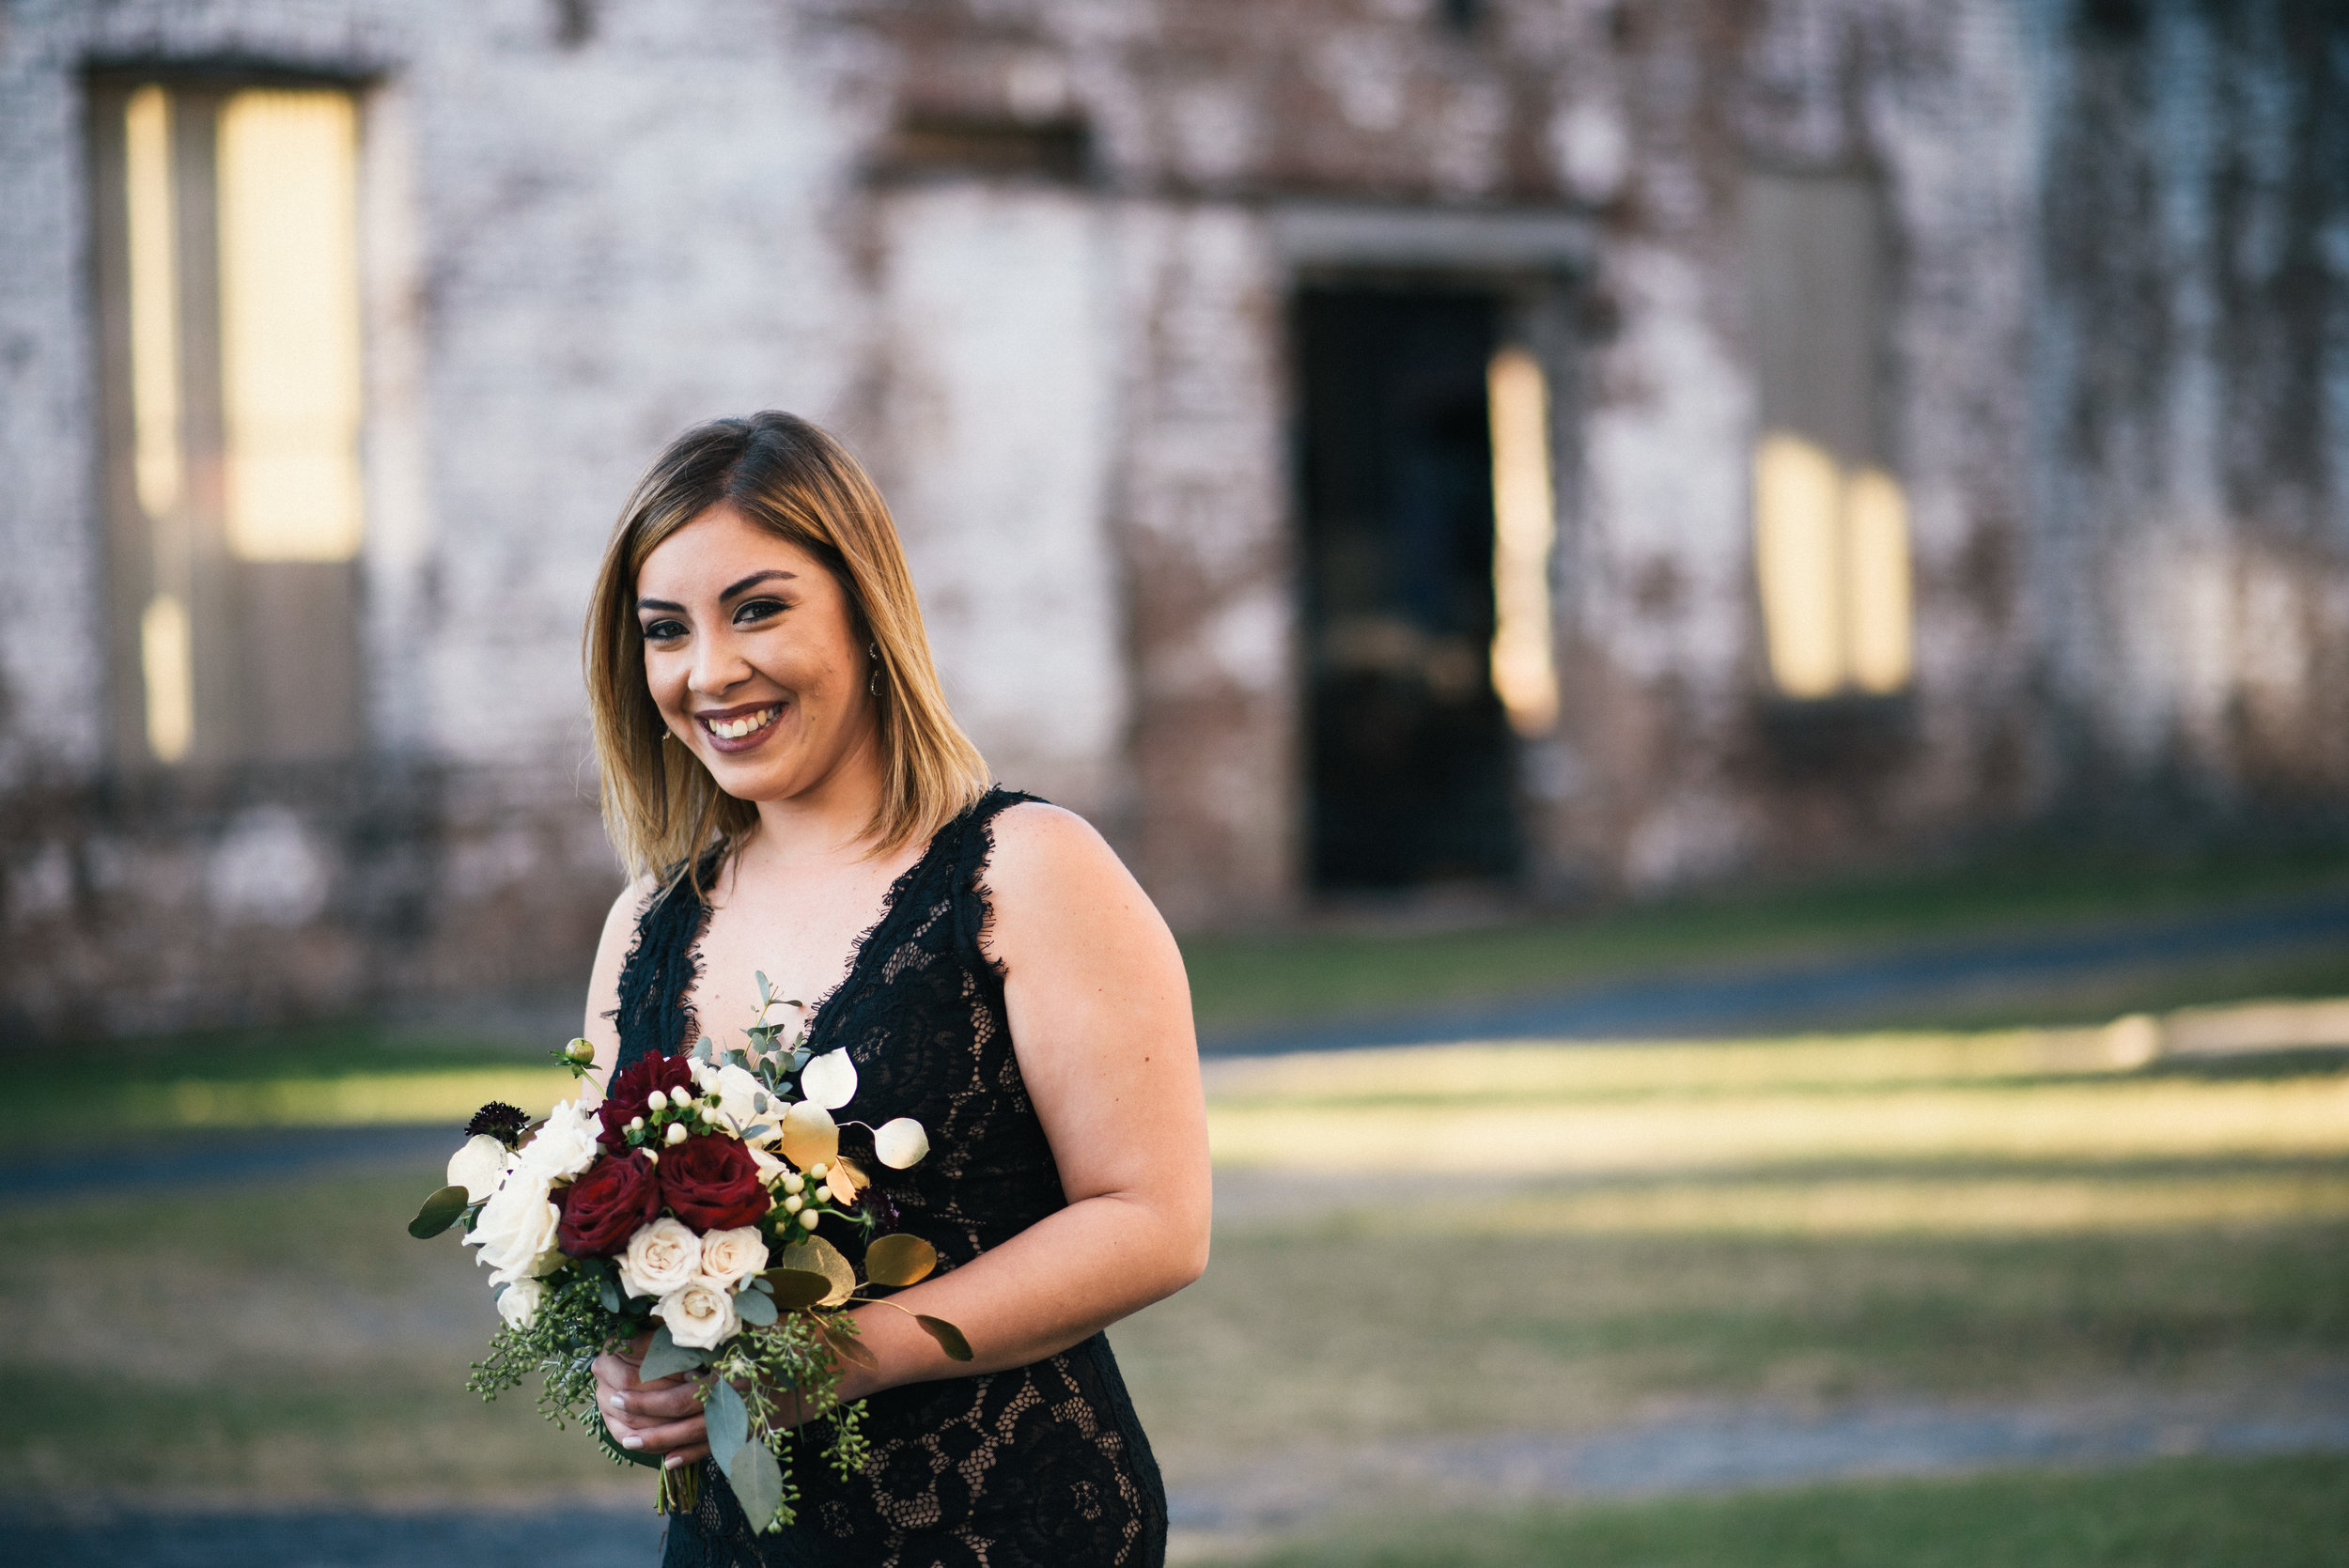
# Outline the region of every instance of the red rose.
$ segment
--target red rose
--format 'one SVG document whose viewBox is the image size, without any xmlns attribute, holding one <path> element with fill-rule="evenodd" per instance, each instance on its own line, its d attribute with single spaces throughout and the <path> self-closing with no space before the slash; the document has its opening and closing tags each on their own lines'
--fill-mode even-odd
<svg viewBox="0 0 2349 1568">
<path fill-rule="evenodd" d="M 698 1136 L 662 1151 L 658 1168 L 661 1200 L 676 1217 L 698 1232 L 733 1228 L 751 1224 L 768 1210 L 771 1201 L 761 1181 L 755 1162 L 743 1144 L 726 1136 Z"/>
<path fill-rule="evenodd" d="M 577 1181 L 553 1195 L 561 1212 L 556 1243 L 565 1255 L 583 1258 L 613 1255 L 621 1251 L 638 1228 L 659 1217 L 661 1192 L 652 1164 L 637 1151 L 620 1155 L 601 1155 Z"/>
<path fill-rule="evenodd" d="M 615 1153 L 625 1148 L 624 1131 L 630 1119 L 647 1114 L 649 1094 L 654 1090 L 694 1089 L 692 1065 L 689 1058 L 648 1055 L 614 1075 L 599 1113 L 604 1129 L 601 1141 Z"/>
</svg>

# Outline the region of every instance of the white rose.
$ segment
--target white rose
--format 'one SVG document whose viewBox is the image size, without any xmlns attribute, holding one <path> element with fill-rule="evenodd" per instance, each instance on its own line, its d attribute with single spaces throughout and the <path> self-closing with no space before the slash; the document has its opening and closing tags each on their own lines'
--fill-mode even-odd
<svg viewBox="0 0 2349 1568">
<path fill-rule="evenodd" d="M 695 1280 L 662 1296 L 652 1312 L 667 1325 L 673 1340 L 680 1346 L 712 1350 L 739 1329 L 740 1322 L 731 1296 L 701 1280 Z"/>
<path fill-rule="evenodd" d="M 555 1244 L 560 1214 L 551 1200 L 548 1180 L 515 1160 L 509 1162 L 505 1180 L 482 1209 L 467 1243 L 482 1248 L 478 1262 L 493 1269 L 492 1282 L 503 1283 L 551 1273 L 565 1262 Z"/>
<path fill-rule="evenodd" d="M 836 1049 L 811 1059 L 801 1071 L 800 1085 L 805 1099 L 829 1110 L 845 1107 L 854 1098 L 858 1085 L 858 1074 L 845 1049 Z"/>
<path fill-rule="evenodd" d="M 739 1137 L 741 1129 L 761 1126 L 769 1129 L 757 1141 L 771 1145 L 780 1136 L 780 1124 L 784 1108 L 778 1095 L 770 1091 L 755 1075 L 736 1064 L 728 1063 L 712 1072 L 707 1084 L 718 1094 L 718 1109 Z M 767 1109 L 762 1111 L 757 1109 L 757 1095 L 765 1095 Z"/>
<path fill-rule="evenodd" d="M 478 1134 L 470 1138 L 450 1158 L 447 1169 L 446 1185 L 464 1188 L 471 1202 L 482 1202 L 495 1191 L 506 1172 L 508 1152 L 499 1140 L 488 1134 Z"/>
<path fill-rule="evenodd" d="M 534 1138 L 518 1154 L 521 1163 L 551 1183 L 569 1181 L 584 1172 L 599 1153 L 598 1141 L 602 1130 L 599 1118 L 578 1101 L 556 1104 Z"/>
<path fill-rule="evenodd" d="M 695 1280 L 700 1271 L 702 1242 L 692 1230 L 675 1219 L 664 1217 L 636 1230 L 620 1259 L 620 1279 L 631 1296 L 665 1296 Z"/>
<path fill-rule="evenodd" d="M 503 1320 L 516 1329 L 526 1328 L 534 1319 L 544 1298 L 547 1288 L 542 1279 L 525 1278 L 507 1284 L 497 1297 L 497 1309 Z"/>
<path fill-rule="evenodd" d="M 762 1234 L 756 1227 L 744 1227 L 710 1232 L 701 1239 L 700 1281 L 723 1291 L 730 1291 L 768 1265 L 768 1251 Z"/>
<path fill-rule="evenodd" d="M 771 1188 L 776 1183 L 790 1174 L 789 1168 L 761 1146 L 754 1143 L 745 1145 L 753 1159 L 762 1184 Z"/>
<path fill-rule="evenodd" d="M 885 1123 L 874 1132 L 875 1152 L 881 1162 L 894 1169 L 909 1168 L 926 1157 L 928 1148 L 926 1131 L 918 1122 L 910 1118 L 899 1117 Z"/>
</svg>

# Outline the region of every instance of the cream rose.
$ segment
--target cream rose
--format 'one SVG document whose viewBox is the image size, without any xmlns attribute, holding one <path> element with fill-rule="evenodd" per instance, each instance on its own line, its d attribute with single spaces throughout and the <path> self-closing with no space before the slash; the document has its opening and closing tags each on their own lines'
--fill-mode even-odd
<svg viewBox="0 0 2349 1568">
<path fill-rule="evenodd" d="M 675 1219 L 662 1217 L 636 1230 L 620 1259 L 620 1281 L 631 1296 L 667 1296 L 693 1281 L 700 1272 L 702 1242 L 692 1230 Z"/>
<path fill-rule="evenodd" d="M 722 1291 L 731 1291 L 768 1264 L 768 1251 L 762 1234 L 756 1227 L 744 1227 L 710 1232 L 702 1237 L 699 1280 Z"/>
<path fill-rule="evenodd" d="M 493 1269 L 492 1282 L 505 1283 L 553 1272 L 564 1261 L 555 1242 L 560 1214 L 551 1200 L 548 1180 L 516 1161 L 510 1161 L 504 1182 L 483 1207 L 466 1244 L 480 1246 L 479 1263 Z"/>
<path fill-rule="evenodd" d="M 533 1140 L 518 1155 L 521 1165 L 551 1183 L 567 1182 L 583 1173 L 599 1155 L 598 1140 L 602 1130 L 599 1119 L 577 1101 L 556 1104 Z"/>
<path fill-rule="evenodd" d="M 465 1189 L 472 1203 L 483 1202 L 495 1191 L 505 1173 L 509 1153 L 498 1139 L 488 1134 L 476 1134 L 469 1139 L 451 1157 L 447 1166 L 446 1184 Z"/>
<path fill-rule="evenodd" d="M 496 1305 L 501 1317 L 508 1326 L 517 1329 L 526 1328 L 534 1320 L 546 1294 L 544 1280 L 527 1277 L 507 1284 L 497 1297 Z"/>
<path fill-rule="evenodd" d="M 730 1294 L 701 1280 L 696 1280 L 662 1296 L 652 1312 L 667 1325 L 672 1338 L 681 1347 L 713 1349 L 739 1329 L 740 1321 Z"/>
</svg>

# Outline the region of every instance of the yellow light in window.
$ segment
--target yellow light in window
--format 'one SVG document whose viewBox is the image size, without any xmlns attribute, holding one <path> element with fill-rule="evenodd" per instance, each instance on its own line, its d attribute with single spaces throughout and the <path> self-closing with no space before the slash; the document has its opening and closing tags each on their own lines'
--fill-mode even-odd
<svg viewBox="0 0 2349 1568">
<path fill-rule="evenodd" d="M 125 110 L 125 176 L 134 477 L 139 505 L 149 519 L 162 519 L 178 505 L 183 486 L 179 434 L 178 283 L 168 99 L 162 88 L 150 85 L 135 90 Z"/>
<path fill-rule="evenodd" d="M 252 90 L 231 96 L 221 112 L 218 139 L 223 379 L 226 444 L 226 530 L 231 551 L 247 560 L 335 561 L 357 554 L 362 522 L 359 470 L 360 338 L 357 284 L 355 108 L 348 95 L 330 91 Z"/>
<path fill-rule="evenodd" d="M 146 729 L 149 750 L 158 760 L 172 764 L 185 757 L 193 738 L 194 714 L 191 637 L 187 609 L 178 598 L 165 594 L 151 598 L 141 616 L 141 653 L 146 702 Z"/>
<path fill-rule="evenodd" d="M 1529 737 L 1546 733 L 1555 722 L 1560 703 L 1552 644 L 1549 564 L 1555 531 L 1547 392 L 1542 369 L 1532 354 L 1521 348 L 1507 348 L 1489 362 L 1487 382 L 1495 522 L 1494 573 L 1496 629 L 1491 646 L 1491 680 L 1515 730 Z"/>
<path fill-rule="evenodd" d="M 1875 693 L 1896 692 L 1908 683 L 1912 671 L 1911 578 L 1906 498 L 1900 484 L 1880 470 L 1866 469 L 1854 475 L 1845 487 L 1844 507 L 1848 573 L 1851 675 L 1859 689 Z"/>
<path fill-rule="evenodd" d="M 1756 558 L 1771 675 L 1784 694 L 1809 700 L 1853 689 L 1877 694 L 1894 693 L 1908 685 L 1913 667 L 1912 591 L 1905 492 L 1892 476 L 1874 467 L 1848 474 L 1824 447 L 1798 436 L 1778 430 L 1761 441 L 1755 458 Z"/>
<path fill-rule="evenodd" d="M 1789 696 L 1813 698 L 1828 695 L 1843 684 L 1845 643 L 1842 584 L 1842 478 L 1836 459 L 1817 444 L 1789 433 L 1773 432 L 1760 442 L 1755 458 L 1756 554 L 1769 662 L 1777 686 Z"/>
</svg>

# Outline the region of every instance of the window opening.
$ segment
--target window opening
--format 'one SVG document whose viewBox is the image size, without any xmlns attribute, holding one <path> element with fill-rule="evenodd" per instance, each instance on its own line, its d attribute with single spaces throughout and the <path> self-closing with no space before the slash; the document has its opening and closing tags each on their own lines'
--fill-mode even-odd
<svg viewBox="0 0 2349 1568">
<path fill-rule="evenodd" d="M 1750 176 L 1747 194 L 1760 432 L 1753 453 L 1754 553 L 1770 677 L 1781 695 L 1798 700 L 1895 693 L 1908 687 L 1914 663 L 1907 500 L 1889 460 L 1883 413 L 1883 246 L 1879 194 L 1873 180 L 1857 175 Z"/>
<path fill-rule="evenodd" d="M 122 753 L 162 764 L 283 760 L 345 754 L 357 745 L 356 562 L 363 537 L 357 102 L 343 88 L 110 77 L 92 81 L 90 101 L 101 322 L 107 386 L 107 492 L 117 626 L 117 734 Z"/>
</svg>

